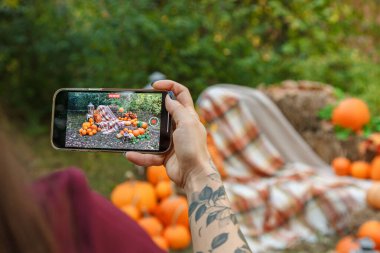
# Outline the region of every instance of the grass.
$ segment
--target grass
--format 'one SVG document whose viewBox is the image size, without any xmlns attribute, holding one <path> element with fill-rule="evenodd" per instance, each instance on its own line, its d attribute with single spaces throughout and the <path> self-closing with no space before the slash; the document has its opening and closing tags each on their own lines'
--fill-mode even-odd
<svg viewBox="0 0 380 253">
<path fill-rule="evenodd" d="M 29 158 L 31 162 L 28 166 L 29 171 L 34 178 L 56 170 L 71 167 L 80 168 L 86 175 L 91 187 L 106 197 L 108 197 L 114 186 L 119 183 L 125 180 L 125 174 L 129 171 L 137 172 L 138 171 L 134 165 L 127 161 L 122 153 L 81 152 L 71 151 L 57 151 L 51 147 L 49 138 L 46 136 L 40 136 L 42 137 L 30 139 L 26 138 L 25 142 L 28 147 L 31 148 Z"/>
</svg>

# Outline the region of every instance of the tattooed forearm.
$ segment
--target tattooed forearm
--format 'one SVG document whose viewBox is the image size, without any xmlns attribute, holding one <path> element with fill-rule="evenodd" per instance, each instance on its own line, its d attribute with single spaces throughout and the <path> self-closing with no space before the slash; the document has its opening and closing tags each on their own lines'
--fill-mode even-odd
<svg viewBox="0 0 380 253">
<path fill-rule="evenodd" d="M 207 183 L 200 187 L 201 191 L 196 191 L 188 195 L 190 204 L 189 209 L 189 216 L 193 239 L 194 252 L 234 252 L 238 253 L 251 252 L 245 240 L 244 236 L 238 227 L 237 220 L 231 209 L 230 203 L 226 194 L 225 189 L 218 173 L 213 173 L 208 176 Z"/>
</svg>

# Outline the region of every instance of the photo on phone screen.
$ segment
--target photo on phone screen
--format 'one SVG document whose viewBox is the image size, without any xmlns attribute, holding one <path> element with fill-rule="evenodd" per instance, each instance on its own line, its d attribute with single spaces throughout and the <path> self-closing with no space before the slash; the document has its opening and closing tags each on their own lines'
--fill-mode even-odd
<svg viewBox="0 0 380 253">
<path fill-rule="evenodd" d="M 170 125 L 167 120 L 169 116 L 164 106 L 164 96 L 166 92 L 111 91 L 64 91 L 61 99 L 56 98 L 56 107 L 61 108 L 57 104 L 62 103 L 65 109 L 60 111 L 56 109 L 54 121 L 65 120 L 65 128 L 54 127 L 55 142 L 63 148 L 70 149 L 111 150 L 128 150 L 160 152 L 165 148 L 161 142 L 168 144 L 167 137 Z"/>
</svg>

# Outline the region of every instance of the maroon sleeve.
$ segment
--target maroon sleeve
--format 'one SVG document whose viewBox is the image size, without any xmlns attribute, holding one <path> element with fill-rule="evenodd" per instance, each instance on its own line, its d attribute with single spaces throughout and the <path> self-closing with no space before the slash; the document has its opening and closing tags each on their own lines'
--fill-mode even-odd
<svg viewBox="0 0 380 253">
<path fill-rule="evenodd" d="M 58 246 L 61 252 L 69 253 L 73 252 L 88 253 L 122 253 L 129 252 L 133 253 L 154 252 L 165 252 L 156 246 L 147 233 L 133 220 L 116 208 L 107 200 L 98 194 L 90 190 L 86 181 L 85 177 L 81 171 L 76 169 L 61 170 L 39 180 L 33 184 L 33 190 L 40 205 L 43 209 L 57 241 Z"/>
</svg>

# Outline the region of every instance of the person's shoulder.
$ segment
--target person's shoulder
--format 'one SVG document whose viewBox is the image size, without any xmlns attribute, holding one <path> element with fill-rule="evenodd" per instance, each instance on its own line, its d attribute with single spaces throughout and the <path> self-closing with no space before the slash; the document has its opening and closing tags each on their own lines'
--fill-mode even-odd
<svg viewBox="0 0 380 253">
<path fill-rule="evenodd" d="M 33 188 L 38 191 L 46 191 L 52 193 L 57 191 L 61 192 L 65 192 L 73 195 L 86 193 L 86 192 L 90 191 L 86 177 L 84 173 L 79 169 L 74 167 L 70 167 L 65 169 L 56 171 L 42 177 L 35 181 L 33 185 Z"/>
</svg>

